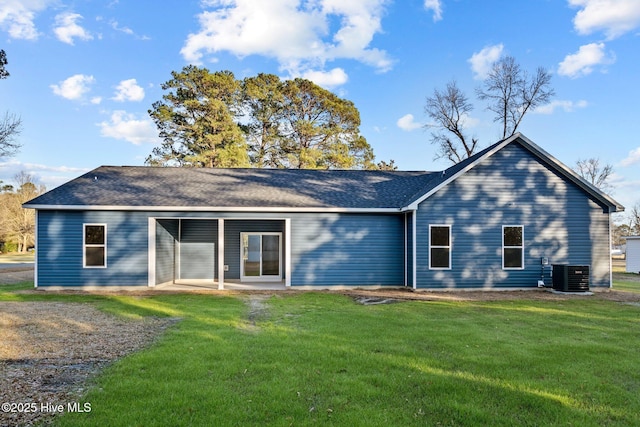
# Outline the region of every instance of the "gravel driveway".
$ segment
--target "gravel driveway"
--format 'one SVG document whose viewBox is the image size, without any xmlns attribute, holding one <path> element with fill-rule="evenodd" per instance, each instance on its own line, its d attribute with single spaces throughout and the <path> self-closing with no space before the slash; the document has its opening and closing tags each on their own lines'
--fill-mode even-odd
<svg viewBox="0 0 640 427">
<path fill-rule="evenodd" d="M 14 268 L 10 267 L 7 267 L 0 269 L 0 285 L 5 284 L 10 284 L 17 283 L 34 280 L 34 271 L 33 267 L 18 267 Z"/>
<path fill-rule="evenodd" d="M 42 404 L 62 405 L 67 411 L 67 405 L 76 402 L 86 403 L 80 400 L 87 380 L 105 366 L 117 359 L 150 345 L 157 336 L 177 320 L 173 319 L 148 317 L 143 320 L 128 320 L 99 311 L 90 304 L 51 302 L 0 302 L 0 404 L 15 403 L 14 407 L 4 407 L 0 413 L 0 426 L 31 425 L 34 421 L 53 418 L 53 413 L 42 409 Z"/>
</svg>

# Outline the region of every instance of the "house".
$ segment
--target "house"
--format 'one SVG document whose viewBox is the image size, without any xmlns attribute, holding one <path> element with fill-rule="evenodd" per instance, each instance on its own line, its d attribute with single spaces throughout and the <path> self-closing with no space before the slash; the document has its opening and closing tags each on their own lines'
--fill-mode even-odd
<svg viewBox="0 0 640 427">
<path fill-rule="evenodd" d="M 635 273 L 640 274 L 640 236 L 626 236 L 626 272 Z"/>
<path fill-rule="evenodd" d="M 496 289 L 537 287 L 540 279 L 549 283 L 548 270 L 542 263 L 590 265 L 591 287 L 611 287 L 610 214 L 625 209 L 520 133 L 491 146 L 442 172 L 421 172 L 334 170 L 212 169 L 101 166 L 23 205 L 36 210 L 37 246 L 35 286 L 45 288 L 130 286 L 153 287 L 169 283 L 208 283 L 220 289 L 239 282 L 263 286 L 278 284 L 285 288 L 314 289 L 344 287 L 406 287 L 416 289 Z"/>
</svg>

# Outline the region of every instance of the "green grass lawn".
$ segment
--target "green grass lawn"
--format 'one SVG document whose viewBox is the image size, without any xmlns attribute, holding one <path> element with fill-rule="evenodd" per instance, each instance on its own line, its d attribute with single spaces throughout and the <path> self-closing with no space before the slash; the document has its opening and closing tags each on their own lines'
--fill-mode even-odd
<svg viewBox="0 0 640 427">
<path fill-rule="evenodd" d="M 640 307 L 585 297 L 561 301 L 411 302 L 372 306 L 361 306 L 348 297 L 329 293 L 280 294 L 264 300 L 265 310 L 256 318 L 249 319 L 246 296 L 164 295 L 149 297 L 66 296 L 51 294 L 24 295 L 14 293 L 26 284 L 0 288 L 0 300 L 55 300 L 88 301 L 101 309 L 121 316 L 175 316 L 183 318 L 152 347 L 118 361 L 98 377 L 83 401 L 91 402 L 91 413 L 67 414 L 57 419 L 60 426 L 95 425 L 193 426 L 208 425 L 334 425 L 365 426 L 428 425 L 457 426 L 570 425 L 575 426 L 640 425 Z"/>
<path fill-rule="evenodd" d="M 632 292 L 636 293 L 640 293 L 640 282 L 634 281 L 616 281 L 618 282 L 614 282 L 613 289 L 618 290 Z"/>
</svg>

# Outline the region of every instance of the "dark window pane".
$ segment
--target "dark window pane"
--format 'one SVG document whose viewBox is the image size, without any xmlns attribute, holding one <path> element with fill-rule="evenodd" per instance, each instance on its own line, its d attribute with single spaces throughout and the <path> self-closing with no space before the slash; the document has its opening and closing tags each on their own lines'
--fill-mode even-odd
<svg viewBox="0 0 640 427">
<path fill-rule="evenodd" d="M 522 268 L 522 248 L 504 248 L 504 268 Z"/>
<path fill-rule="evenodd" d="M 431 246 L 449 246 L 449 227 L 431 227 Z"/>
<path fill-rule="evenodd" d="M 104 226 L 98 225 L 86 225 L 85 228 L 85 244 L 104 244 L 105 242 Z"/>
<path fill-rule="evenodd" d="M 105 247 L 85 247 L 85 265 L 92 267 L 101 266 L 105 266 Z"/>
<path fill-rule="evenodd" d="M 430 263 L 431 268 L 449 268 L 449 252 L 450 252 L 448 248 L 431 248 Z"/>
<path fill-rule="evenodd" d="M 262 275 L 269 275 L 278 276 L 280 273 L 280 239 L 279 235 L 262 235 Z"/>
<path fill-rule="evenodd" d="M 522 240 L 523 242 L 522 233 L 522 227 L 504 227 L 504 246 L 522 246 Z"/>
</svg>

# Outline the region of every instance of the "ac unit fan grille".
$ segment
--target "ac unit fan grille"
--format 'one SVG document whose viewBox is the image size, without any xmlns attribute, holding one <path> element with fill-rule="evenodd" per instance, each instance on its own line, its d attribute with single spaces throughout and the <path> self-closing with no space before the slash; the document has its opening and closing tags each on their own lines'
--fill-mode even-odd
<svg viewBox="0 0 640 427">
<path fill-rule="evenodd" d="M 590 270 L 589 266 L 561 265 L 553 265 L 553 288 L 556 290 L 566 292 L 584 292 L 589 290 L 590 278 Z"/>
</svg>

